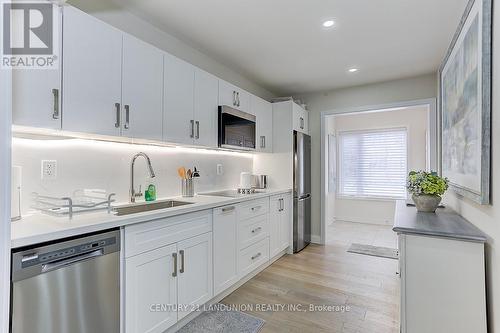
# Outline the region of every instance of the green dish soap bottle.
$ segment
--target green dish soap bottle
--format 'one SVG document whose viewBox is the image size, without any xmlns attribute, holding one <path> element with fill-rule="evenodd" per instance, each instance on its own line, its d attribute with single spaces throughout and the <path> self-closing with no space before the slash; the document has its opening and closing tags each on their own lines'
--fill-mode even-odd
<svg viewBox="0 0 500 333">
<path fill-rule="evenodd" d="M 154 184 L 150 184 L 145 192 L 145 201 L 149 202 L 151 201 L 155 201 L 156 199 L 156 188 Z"/>
</svg>

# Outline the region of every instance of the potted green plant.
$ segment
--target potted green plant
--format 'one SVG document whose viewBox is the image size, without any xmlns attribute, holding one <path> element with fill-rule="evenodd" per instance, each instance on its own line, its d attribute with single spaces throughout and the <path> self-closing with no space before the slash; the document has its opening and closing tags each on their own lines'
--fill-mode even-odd
<svg viewBox="0 0 500 333">
<path fill-rule="evenodd" d="M 417 210 L 421 212 L 435 212 L 442 199 L 442 196 L 448 188 L 448 179 L 441 177 L 435 172 L 415 171 L 411 171 L 408 176 L 407 183 L 407 190 L 412 194 L 412 198 L 415 203 Z"/>
</svg>

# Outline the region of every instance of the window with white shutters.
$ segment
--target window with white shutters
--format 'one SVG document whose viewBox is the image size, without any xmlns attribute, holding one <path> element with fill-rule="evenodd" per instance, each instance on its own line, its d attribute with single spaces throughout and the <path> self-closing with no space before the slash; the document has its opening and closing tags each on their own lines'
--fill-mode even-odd
<svg viewBox="0 0 500 333">
<path fill-rule="evenodd" d="M 339 151 L 339 195 L 348 197 L 385 198 L 405 199 L 407 195 L 406 186 L 407 166 L 407 129 L 385 129 L 383 130 L 359 131 L 340 132 L 338 137 Z"/>
</svg>

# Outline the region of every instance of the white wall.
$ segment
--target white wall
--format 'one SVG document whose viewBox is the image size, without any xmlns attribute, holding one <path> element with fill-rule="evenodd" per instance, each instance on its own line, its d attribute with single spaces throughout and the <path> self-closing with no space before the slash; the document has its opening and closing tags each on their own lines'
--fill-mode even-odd
<svg viewBox="0 0 500 333">
<path fill-rule="evenodd" d="M 493 47 L 492 100 L 492 127 L 491 131 L 492 137 L 492 181 L 491 185 L 492 197 L 492 201 L 491 205 L 485 206 L 478 205 L 467 199 L 457 197 L 450 190 L 444 199 L 445 203 L 450 205 L 460 213 L 465 218 L 477 226 L 488 235 L 489 239 L 486 248 L 487 272 L 487 289 L 489 332 L 493 333 L 500 332 L 500 215 L 500 6 L 493 6 L 494 10 L 493 15 Z"/>
<path fill-rule="evenodd" d="M 161 147 L 85 140 L 36 140 L 13 138 L 12 164 L 22 167 L 23 212 L 27 212 L 32 202 L 30 193 L 35 192 L 46 195 L 61 196 L 71 195 L 75 189 L 103 189 L 117 194 L 116 199 L 120 202 L 127 202 L 130 185 L 130 162 L 133 155 L 141 151 L 149 155 L 156 175 L 153 181 L 157 188 L 157 197 L 162 198 L 181 195 L 180 179 L 177 174 L 177 168 L 181 166 L 192 169 L 195 165 L 202 175 L 195 183 L 195 191 L 200 192 L 231 188 L 236 188 L 239 182 L 239 174 L 243 171 L 252 171 L 253 163 L 253 155 L 244 153 L 223 152 L 190 148 Z M 136 190 L 141 183 L 143 191 L 150 181 L 144 158 L 139 158 L 135 165 Z M 41 161 L 45 160 L 57 160 L 57 180 L 41 180 Z M 223 164 L 224 175 L 216 175 L 216 164 Z"/>
<path fill-rule="evenodd" d="M 11 169 L 10 165 L 11 133 L 11 98 L 12 94 L 11 89 L 11 71 L 1 69 L 0 72 L 0 333 L 8 333 L 9 311 L 10 275 L 9 271 L 10 267 L 10 179 Z"/>
<path fill-rule="evenodd" d="M 407 128 L 408 132 L 408 170 L 426 170 L 427 123 L 429 110 L 428 106 L 413 106 L 391 111 L 331 116 L 328 118 L 336 118 L 335 128 L 336 134 L 343 131 L 364 130 L 391 128 Z M 358 222 L 363 223 L 386 224 L 392 225 L 394 221 L 395 200 L 367 200 L 351 198 L 337 198 L 335 201 L 335 208 L 334 212 L 335 220 Z"/>
<path fill-rule="evenodd" d="M 301 96 L 307 103 L 309 111 L 309 118 L 310 132 L 312 136 L 312 175 L 320 175 L 320 115 L 322 111 L 328 111 L 335 110 L 341 112 L 346 109 L 363 106 L 387 104 L 391 103 L 431 98 L 435 98 L 437 94 L 437 81 L 435 73 L 422 76 L 355 87 L 336 90 L 328 92 L 318 93 Z M 312 190 L 313 194 L 312 209 L 312 234 L 319 238 L 321 225 L 320 206 L 320 177 L 317 176 L 312 178 Z"/>
<path fill-rule="evenodd" d="M 109 1 L 91 0 L 69 0 L 67 3 L 76 7 L 119 29 L 137 37 L 186 61 L 244 89 L 252 93 L 265 99 L 275 98 L 275 94 L 256 84 L 230 68 L 205 54 L 194 47 L 170 34 L 163 31 L 155 27 L 145 20 L 133 15 L 117 2 L 113 3 Z"/>
</svg>

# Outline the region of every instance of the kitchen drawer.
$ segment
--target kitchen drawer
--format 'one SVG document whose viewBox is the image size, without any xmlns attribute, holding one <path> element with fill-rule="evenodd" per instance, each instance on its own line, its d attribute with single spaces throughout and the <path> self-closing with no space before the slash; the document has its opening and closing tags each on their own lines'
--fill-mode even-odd
<svg viewBox="0 0 500 333">
<path fill-rule="evenodd" d="M 195 236 L 212 231 L 212 209 L 199 212 L 191 213 L 178 216 L 150 221 L 125 227 L 125 257 L 130 257 Z"/>
<path fill-rule="evenodd" d="M 269 261 L 269 237 L 267 237 L 262 240 L 240 251 L 239 255 L 238 268 L 239 276 L 240 278 L 246 275 L 263 264 Z"/>
<path fill-rule="evenodd" d="M 269 236 L 269 215 L 265 214 L 242 221 L 238 225 L 238 237 L 239 249 L 243 249 L 259 241 L 264 238 Z"/>
<path fill-rule="evenodd" d="M 269 198 L 262 199 L 254 200 L 247 202 L 243 203 L 238 206 L 239 210 L 238 213 L 238 217 L 239 221 L 245 220 L 253 217 L 268 213 L 269 211 Z"/>
</svg>

